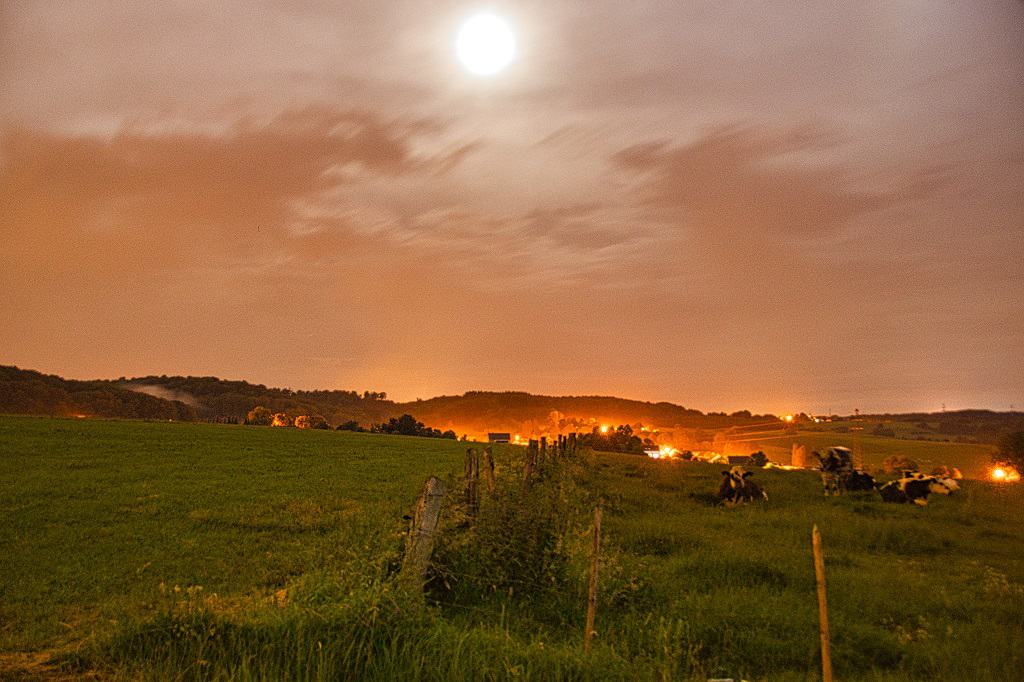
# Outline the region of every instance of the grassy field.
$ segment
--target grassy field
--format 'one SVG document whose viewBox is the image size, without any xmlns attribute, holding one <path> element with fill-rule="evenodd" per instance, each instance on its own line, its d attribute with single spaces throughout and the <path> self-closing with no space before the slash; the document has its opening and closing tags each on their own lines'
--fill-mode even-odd
<svg viewBox="0 0 1024 682">
<path fill-rule="evenodd" d="M 806 447 L 808 455 L 815 450 L 824 452 L 828 447 L 838 445 L 848 447 L 862 455 L 864 465 L 872 469 L 879 468 L 885 458 L 891 455 L 903 455 L 917 462 L 924 471 L 943 465 L 959 467 L 967 478 L 985 478 L 989 469 L 994 448 L 990 445 L 901 439 L 832 432 L 799 431 L 792 435 L 763 441 L 744 444 L 744 451 L 761 449 L 774 461 L 788 463 L 793 442 Z"/>
<path fill-rule="evenodd" d="M 758 471 L 755 476 L 771 495 L 765 504 L 728 510 L 711 504 L 722 467 L 601 453 L 563 464 L 527 494 L 522 491 L 515 447 L 497 450 L 499 492 L 485 497 L 477 523 L 470 525 L 450 495 L 426 606 L 395 586 L 404 519 L 428 474 L 452 477 L 462 466 L 463 445 L 449 441 L 252 427 L 0 417 L 0 678 L 97 673 L 111 679 L 682 679 L 817 680 L 816 608 L 809 531 L 816 522 L 824 535 L 837 678 L 845 680 L 1011 680 L 1024 672 L 1024 487 L 968 481 L 960 496 L 935 500 L 926 508 L 884 505 L 873 495 L 825 500 L 816 476 L 802 472 Z M 604 552 L 595 648 L 587 657 L 580 649 L 585 600 L 589 510 L 599 495 L 605 497 Z"/>
</svg>

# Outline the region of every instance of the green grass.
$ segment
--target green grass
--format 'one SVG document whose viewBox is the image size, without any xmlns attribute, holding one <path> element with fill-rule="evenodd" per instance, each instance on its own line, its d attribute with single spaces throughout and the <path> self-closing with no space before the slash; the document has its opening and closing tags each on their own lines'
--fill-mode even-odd
<svg viewBox="0 0 1024 682">
<path fill-rule="evenodd" d="M 411 508 L 428 474 L 444 474 L 461 465 L 462 446 L 450 440 L 378 437 L 366 434 L 181 423 L 159 423 L 0 417 L 0 547 L 5 548 L 0 557 L 0 648 L 29 648 L 78 639 L 117 620 L 141 614 L 153 603 L 159 587 L 201 585 L 207 593 L 230 594 L 262 593 L 280 588 L 299 575 L 397 546 L 403 515 Z"/>
<path fill-rule="evenodd" d="M 806 472 L 757 471 L 755 478 L 770 492 L 768 503 L 728 510 L 708 503 L 720 480 L 720 466 L 601 454 L 561 469 L 523 498 L 514 447 L 498 449 L 499 496 L 484 498 L 479 522 L 468 526 L 457 505 L 448 506 L 428 606 L 396 587 L 393 577 L 407 514 L 428 475 L 459 472 L 465 445 L 449 441 L 252 427 L 0 417 L 0 648 L 7 654 L 47 650 L 73 672 L 92 668 L 113 679 L 652 679 L 817 680 L 816 608 L 809 530 L 816 523 L 824 535 L 837 680 L 1011 680 L 1024 671 L 1024 488 L 968 481 L 960 496 L 935 500 L 926 508 L 885 505 L 872 495 L 824 499 L 817 476 Z M 604 555 L 595 647 L 588 657 L 580 651 L 586 584 L 588 512 L 597 496 L 605 496 Z M 543 571 L 519 564 L 523 543 L 545 548 Z"/>
<path fill-rule="evenodd" d="M 925 472 L 941 465 L 960 468 L 965 476 L 972 478 L 984 478 L 990 466 L 994 448 L 988 445 L 887 438 L 846 433 L 802 431 L 790 436 L 752 443 L 745 445 L 751 451 L 762 449 L 772 460 L 788 463 L 792 445 L 796 443 L 806 447 L 809 457 L 814 450 L 823 451 L 831 446 L 846 446 L 862 454 L 865 466 L 875 469 L 881 466 L 884 459 L 892 455 L 903 455 L 917 462 Z"/>
</svg>

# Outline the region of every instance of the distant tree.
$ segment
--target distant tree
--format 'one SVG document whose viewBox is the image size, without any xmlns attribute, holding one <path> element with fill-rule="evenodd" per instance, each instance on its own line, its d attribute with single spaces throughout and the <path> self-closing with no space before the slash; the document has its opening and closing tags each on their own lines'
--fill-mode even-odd
<svg viewBox="0 0 1024 682">
<path fill-rule="evenodd" d="M 1005 434 L 998 441 L 998 450 L 995 456 L 996 461 L 1003 462 L 1010 464 L 1019 471 L 1024 471 L 1024 431 L 1018 431 Z"/>
<path fill-rule="evenodd" d="M 294 420 L 286 413 L 275 413 L 270 426 L 281 427 L 292 427 L 294 424 Z"/>
<path fill-rule="evenodd" d="M 457 433 L 453 430 L 445 430 L 440 436 L 445 439 L 457 440 Z"/>
<path fill-rule="evenodd" d="M 341 431 L 366 432 L 365 428 L 361 426 L 359 422 L 355 420 L 351 420 L 344 422 L 336 427 L 336 430 Z"/>
<path fill-rule="evenodd" d="M 749 456 L 748 463 L 750 466 L 763 467 L 768 463 L 768 458 L 763 451 L 758 451 L 753 453 Z"/>
<path fill-rule="evenodd" d="M 299 415 L 294 422 L 295 427 L 303 429 L 325 429 L 329 428 L 326 419 L 320 415 Z"/>
<path fill-rule="evenodd" d="M 412 415 L 404 414 L 398 418 L 392 418 L 387 422 L 374 426 L 371 430 L 378 433 L 437 438 L 450 438 L 455 439 L 456 435 L 454 431 L 443 432 L 438 429 L 431 428 L 418 421 Z"/>
<path fill-rule="evenodd" d="M 256 406 L 246 414 L 245 424 L 253 425 L 268 426 L 273 422 L 274 415 L 271 410 L 263 406 Z"/>
<path fill-rule="evenodd" d="M 645 447 L 653 447 L 653 442 L 649 439 L 642 439 L 634 434 L 632 427 L 628 424 L 619 426 L 602 434 L 600 427 L 594 427 L 591 433 L 582 435 L 580 439 L 580 445 L 599 451 L 617 452 L 643 454 Z"/>
</svg>

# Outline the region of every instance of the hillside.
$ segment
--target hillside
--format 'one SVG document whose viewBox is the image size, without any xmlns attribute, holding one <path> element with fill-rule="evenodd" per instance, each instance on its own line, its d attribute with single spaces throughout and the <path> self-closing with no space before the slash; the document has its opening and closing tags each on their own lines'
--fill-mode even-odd
<svg viewBox="0 0 1024 682">
<path fill-rule="evenodd" d="M 778 419 L 772 415 L 752 415 L 748 412 L 739 412 L 729 415 L 722 413 L 706 413 L 667 402 L 654 403 L 607 396 L 554 396 L 536 395 L 523 392 L 498 392 L 472 391 L 458 396 L 444 396 L 402 404 L 398 406 L 429 424 L 454 428 L 461 431 L 483 434 L 489 431 L 519 432 L 524 435 L 576 430 L 587 431 L 600 424 L 619 424 L 642 425 L 664 429 L 719 429 Z"/>
<path fill-rule="evenodd" d="M 320 414 L 333 426 L 353 419 L 366 426 L 408 413 L 432 427 L 483 437 L 489 431 L 521 432 L 525 435 L 561 430 L 588 430 L 600 423 L 656 425 L 665 428 L 679 427 L 715 429 L 775 418 L 742 412 L 730 416 L 723 413 L 705 413 L 666 402 L 652 403 L 605 396 L 546 396 L 517 392 L 469 392 L 460 396 L 445 396 L 405 403 L 388 400 L 385 393 L 345 390 L 293 390 L 212 377 L 174 376 L 149 376 L 111 380 L 75 381 L 30 370 L 0 366 L 0 413 L 58 416 L 89 416 L 219 421 L 240 421 L 256 405 L 293 415 Z"/>
<path fill-rule="evenodd" d="M 77 381 L 8 366 L 0 366 L 0 414 L 23 414 L 34 415 L 107 417 L 191 421 L 199 417 L 199 411 L 192 405 L 127 389 L 108 381 Z"/>
<path fill-rule="evenodd" d="M 344 390 L 294 390 L 214 377 L 174 376 L 161 375 L 107 380 L 77 381 L 8 366 L 0 366 L 0 413 L 142 419 L 241 422 L 252 408 L 259 405 L 295 416 L 306 414 L 323 416 L 332 427 L 353 420 L 367 427 L 407 413 L 431 427 L 481 439 L 493 431 L 521 434 L 523 438 L 573 430 L 589 431 L 601 424 L 642 426 L 660 431 L 661 441 L 692 449 L 717 449 L 715 435 L 722 432 L 727 440 L 742 439 L 749 429 L 774 431 L 783 426 L 775 415 L 754 415 L 748 411 L 707 413 L 667 402 L 649 402 L 606 396 L 549 396 L 518 392 L 477 391 L 404 403 L 392 401 L 383 392 Z M 866 434 L 912 440 L 956 441 L 989 444 L 1008 431 L 1024 430 L 1024 413 L 963 410 L 958 412 L 862 415 L 858 424 Z M 800 414 L 794 426 L 801 431 L 849 432 L 854 422 L 837 416 L 821 425 Z"/>
</svg>

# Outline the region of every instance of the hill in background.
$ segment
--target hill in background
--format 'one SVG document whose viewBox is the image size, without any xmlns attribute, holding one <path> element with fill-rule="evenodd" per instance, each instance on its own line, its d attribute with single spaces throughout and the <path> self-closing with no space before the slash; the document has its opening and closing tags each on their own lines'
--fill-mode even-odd
<svg viewBox="0 0 1024 682">
<path fill-rule="evenodd" d="M 477 391 L 404 403 L 389 400 L 384 392 L 346 390 L 298 391 L 218 378 L 162 375 L 108 380 L 77 381 L 10 366 L 0 366 L 0 413 L 163 420 L 242 422 L 249 411 L 259 405 L 292 415 L 322 415 L 332 427 L 353 420 L 367 427 L 409 413 L 428 426 L 480 438 L 495 430 L 524 436 L 575 430 L 588 431 L 602 424 L 626 424 L 674 434 L 694 443 L 710 441 L 716 432 L 741 430 L 780 422 L 775 415 L 755 415 L 748 411 L 707 413 L 666 402 L 655 403 L 604 396 L 547 396 L 518 392 Z M 1024 413 L 963 410 L 957 412 L 860 415 L 856 424 L 869 435 L 918 440 L 951 440 L 992 444 L 1004 432 L 1024 429 Z M 794 426 L 802 430 L 841 431 L 855 424 L 848 418 L 832 417 L 820 424 L 800 414 Z"/>
</svg>

